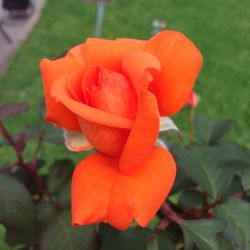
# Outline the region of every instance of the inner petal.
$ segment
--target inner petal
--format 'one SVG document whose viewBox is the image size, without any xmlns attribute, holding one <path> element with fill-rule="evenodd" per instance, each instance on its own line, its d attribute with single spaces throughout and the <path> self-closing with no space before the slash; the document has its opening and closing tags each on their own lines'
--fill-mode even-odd
<svg viewBox="0 0 250 250">
<path fill-rule="evenodd" d="M 99 66 L 94 67 L 90 67 L 85 73 L 82 84 L 83 89 L 84 97 L 86 104 L 92 107 L 127 118 L 134 118 L 136 114 L 137 100 L 137 96 L 134 88 L 128 78 L 122 74 L 109 70 Z"/>
</svg>

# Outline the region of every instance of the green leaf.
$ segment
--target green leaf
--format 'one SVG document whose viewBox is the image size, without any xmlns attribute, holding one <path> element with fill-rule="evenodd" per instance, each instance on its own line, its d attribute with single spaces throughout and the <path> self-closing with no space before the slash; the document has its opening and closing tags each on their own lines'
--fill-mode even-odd
<svg viewBox="0 0 250 250">
<path fill-rule="evenodd" d="M 235 121 L 231 119 L 228 119 L 223 121 L 215 123 L 215 125 L 213 127 L 212 133 L 210 137 L 209 144 L 214 144 L 220 140 L 232 127 L 235 123 Z"/>
<path fill-rule="evenodd" d="M 72 160 L 68 159 L 64 159 L 54 162 L 54 163 L 51 168 L 48 179 L 48 191 L 52 194 L 54 194 L 60 191 L 66 184 L 71 178 L 74 168 L 74 164 Z"/>
<path fill-rule="evenodd" d="M 236 194 L 242 191 L 242 185 L 241 181 L 242 182 L 240 178 L 239 177 L 235 175 L 233 178 L 232 182 L 228 190 L 223 194 L 222 199 L 223 200 L 224 200 L 235 195 Z"/>
<path fill-rule="evenodd" d="M 15 246 L 18 244 L 25 244 L 30 245 L 28 244 L 33 244 L 36 239 L 35 229 L 34 231 L 29 231 L 21 229 L 11 228 L 7 228 L 6 226 L 7 231 L 6 232 L 5 238 L 5 242 L 9 244 L 11 246 Z"/>
<path fill-rule="evenodd" d="M 241 171 L 242 184 L 244 189 L 245 190 L 250 190 L 250 169 L 248 168 L 244 169 Z"/>
<path fill-rule="evenodd" d="M 6 232 L 6 228 L 2 225 L 0 223 L 0 249 L 3 250 L 20 250 L 22 249 L 20 245 L 18 246 L 12 247 L 6 244 L 4 240 Z"/>
<path fill-rule="evenodd" d="M 205 144 L 209 144 L 210 139 L 213 132 L 214 124 L 213 122 L 209 120 L 204 116 L 198 113 L 197 113 L 195 117 L 194 123 L 194 127 L 197 135 L 200 141 Z"/>
<path fill-rule="evenodd" d="M 175 193 L 181 190 L 186 188 L 195 186 L 196 185 L 192 178 L 185 173 L 185 171 L 183 171 L 183 169 L 177 166 L 177 173 L 176 178 L 174 182 L 173 187 L 171 189 L 171 194 Z"/>
<path fill-rule="evenodd" d="M 197 113 L 195 117 L 194 126 L 196 133 L 198 137 L 202 144 L 203 143 L 208 145 L 212 145 L 215 144 L 220 141 L 223 137 L 232 127 L 235 123 L 234 120 L 230 119 L 225 120 L 217 122 L 210 121 L 210 120 L 205 117 L 205 116 L 198 113 Z"/>
<path fill-rule="evenodd" d="M 225 238 L 222 232 L 221 234 L 219 234 L 217 235 L 217 239 L 219 247 L 219 250 L 236 250 L 234 243 L 230 240 Z"/>
<path fill-rule="evenodd" d="M 225 168 L 223 164 L 221 164 L 220 160 L 214 155 L 213 151 L 208 150 L 205 148 L 192 147 L 191 149 L 186 149 L 182 147 L 178 147 L 180 148 L 174 150 L 174 154 L 176 158 L 177 164 L 180 167 L 198 184 L 211 195 L 213 199 L 227 191 L 232 181 L 233 176 L 234 172 L 229 169 Z"/>
<path fill-rule="evenodd" d="M 37 226 L 38 232 L 42 232 L 45 228 L 46 229 L 53 219 L 57 216 L 58 212 L 51 202 L 47 201 L 41 201 L 40 203 L 36 204 L 35 208 L 37 221 Z"/>
<path fill-rule="evenodd" d="M 165 231 L 155 236 L 153 235 L 151 239 L 148 241 L 146 250 L 174 250 L 175 248 L 173 243 L 170 239 Z"/>
<path fill-rule="evenodd" d="M 217 239 L 216 238 L 218 233 L 222 231 L 224 227 L 224 223 L 221 221 L 216 219 L 204 220 L 206 219 L 202 220 L 197 220 L 183 221 L 180 225 L 182 229 L 184 234 L 185 246 L 185 250 L 193 249 L 193 246 L 196 245 L 199 249 L 204 250 L 220 250 Z"/>
<path fill-rule="evenodd" d="M 70 210 L 65 210 L 58 215 L 47 228 L 44 232 L 41 237 L 41 243 L 40 241 L 41 250 L 54 250 L 58 249 L 63 250 L 96 250 L 96 237 L 95 230 L 94 226 L 84 226 L 72 227 L 71 222 L 71 214 Z"/>
<path fill-rule="evenodd" d="M 159 250 L 158 241 L 158 237 L 157 237 L 155 238 L 154 238 L 147 243 L 146 250 Z"/>
<path fill-rule="evenodd" d="M 167 234 L 165 233 L 167 232 L 163 232 L 159 234 L 157 238 L 158 238 L 158 249 L 156 250 L 173 250 L 175 249 L 174 244 Z"/>
<path fill-rule="evenodd" d="M 60 192 L 57 194 L 56 199 L 59 205 L 64 207 L 65 206 L 69 206 L 71 201 L 71 180 L 69 180 L 66 185 L 64 185 Z"/>
<path fill-rule="evenodd" d="M 230 142 L 223 142 L 223 143 L 216 145 L 210 148 L 210 149 L 213 153 L 215 156 L 215 157 L 220 159 L 220 161 L 227 163 L 241 163 L 247 165 L 245 166 L 250 166 L 250 150 L 244 147 L 234 143 Z"/>
<path fill-rule="evenodd" d="M 187 189 L 183 191 L 180 194 L 178 201 L 178 205 L 183 208 L 198 208 L 202 206 L 204 200 L 204 196 L 199 190 L 195 189 Z"/>
<path fill-rule="evenodd" d="M 147 249 L 147 244 L 150 239 L 152 239 L 153 235 L 153 234 L 150 230 L 146 229 L 138 228 L 131 228 L 127 230 L 123 231 L 121 231 L 117 230 L 106 224 L 101 224 L 100 227 L 100 231 L 101 241 L 102 245 L 101 250 L 143 250 Z"/>
<path fill-rule="evenodd" d="M 249 228 L 250 222 L 250 205 L 248 202 L 238 199 L 233 199 L 233 198 L 219 205 L 215 209 L 215 216 L 220 219 L 224 221 L 226 226 L 224 230 L 224 233 L 227 238 L 233 241 L 236 247 L 235 249 L 242 250 L 250 250 L 250 226 Z"/>
<path fill-rule="evenodd" d="M 22 237 L 28 234 L 30 235 L 34 232 L 35 228 L 35 221 L 33 205 L 31 196 L 25 186 L 10 176 L 1 174 L 0 177 L 0 206 L 1 210 L 0 217 L 0 221 L 6 226 L 7 232 L 6 238 L 8 243 L 13 244 L 22 243 L 26 243 L 28 237 Z"/>
</svg>

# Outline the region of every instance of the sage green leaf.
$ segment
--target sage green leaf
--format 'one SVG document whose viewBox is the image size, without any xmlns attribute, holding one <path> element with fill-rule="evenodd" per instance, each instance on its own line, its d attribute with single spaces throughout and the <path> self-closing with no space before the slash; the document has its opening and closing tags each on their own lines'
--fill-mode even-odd
<svg viewBox="0 0 250 250">
<path fill-rule="evenodd" d="M 219 247 L 219 250 L 236 250 L 236 246 L 235 246 L 233 241 L 226 238 L 225 237 L 222 232 L 221 234 L 219 234 L 217 235 L 217 239 Z"/>
<path fill-rule="evenodd" d="M 190 148 L 192 149 L 188 149 L 181 147 L 175 148 L 174 153 L 177 163 L 178 167 L 180 167 L 198 184 L 211 195 L 214 200 L 218 196 L 219 196 L 226 192 L 230 185 L 234 174 L 234 172 L 229 169 L 225 168 L 218 158 L 214 155 L 213 151 L 208 150 L 203 148 L 195 147 Z"/>
<path fill-rule="evenodd" d="M 5 241 L 8 245 L 13 246 L 14 246 L 22 244 L 26 244 L 28 245 L 33 244 L 36 240 L 36 231 L 31 231 L 20 229 L 12 228 L 8 228 L 6 227 Z"/>
<path fill-rule="evenodd" d="M 194 189 L 189 188 L 191 189 L 186 189 L 181 192 L 178 201 L 178 205 L 183 208 L 189 208 L 187 209 L 193 208 L 197 208 L 201 207 L 204 201 L 204 196 L 199 190 L 192 188 Z"/>
<path fill-rule="evenodd" d="M 221 121 L 214 124 L 211 136 L 210 137 L 209 144 L 213 144 L 217 143 L 220 139 L 222 139 L 225 134 L 230 131 L 230 130 L 235 123 L 236 122 L 232 119 L 226 119 L 228 120 Z"/>
<path fill-rule="evenodd" d="M 35 221 L 34 210 L 31 196 L 25 186 L 14 178 L 4 174 L 0 174 L 0 206 L 1 210 L 0 215 L 0 221 L 7 228 L 6 236 L 8 243 L 13 244 L 22 243 L 26 243 L 28 237 L 23 237 L 20 235 L 21 231 L 23 235 L 30 235 L 34 232 L 35 228 Z M 15 237 L 11 238 L 10 235 L 17 236 L 19 238 Z"/>
<path fill-rule="evenodd" d="M 36 204 L 35 208 L 37 221 L 37 226 L 38 232 L 41 232 L 46 229 L 51 222 L 57 215 L 59 212 L 51 202 L 47 201 L 41 201 L 40 203 Z"/>
<path fill-rule="evenodd" d="M 161 233 L 160 233 L 157 238 L 158 240 L 158 249 L 156 250 L 175 250 L 175 247 L 173 242 L 165 231 Z"/>
<path fill-rule="evenodd" d="M 128 230 L 122 231 L 117 230 L 106 224 L 101 224 L 100 226 L 101 246 L 102 244 L 101 250 L 143 250 L 147 249 L 147 245 L 149 241 L 153 238 L 153 234 L 151 230 L 140 228 L 129 228 Z"/>
<path fill-rule="evenodd" d="M 198 113 L 197 113 L 195 117 L 194 123 L 194 127 L 197 135 L 200 141 L 205 144 L 209 144 L 210 139 L 213 131 L 214 126 L 214 122 L 213 122 L 209 120 L 204 116 Z"/>
<path fill-rule="evenodd" d="M 242 170 L 241 174 L 242 182 L 242 183 L 244 190 L 250 190 L 250 168 L 249 168 Z"/>
<path fill-rule="evenodd" d="M 151 239 L 147 244 L 146 250 L 159 250 L 158 239 L 158 237 L 154 237 L 156 238 Z"/>
<path fill-rule="evenodd" d="M 170 239 L 165 231 L 158 234 L 148 241 L 146 250 L 175 250 L 174 244 L 173 243 Z"/>
<path fill-rule="evenodd" d="M 228 163 L 240 163 L 245 165 L 245 167 L 250 167 L 250 150 L 240 145 L 230 142 L 224 142 L 210 148 L 209 150 L 213 153 L 215 157 L 220 159 L 221 162 Z"/>
<path fill-rule="evenodd" d="M 194 245 L 198 247 L 199 249 L 204 250 L 220 250 L 219 245 L 217 238 L 217 234 L 222 231 L 224 227 L 224 223 L 222 221 L 215 219 L 205 219 L 201 220 L 197 220 L 183 221 L 180 225 L 183 231 L 184 235 L 185 250 L 192 250 Z"/>
<path fill-rule="evenodd" d="M 72 227 L 71 222 L 71 214 L 70 210 L 65 210 L 57 215 L 41 236 L 41 240 L 40 245 L 42 250 L 81 250 L 96 250 L 96 235 L 94 226 L 84 226 Z"/>
<path fill-rule="evenodd" d="M 243 200 L 232 198 L 223 203 L 219 205 L 215 208 L 215 216 L 220 219 L 225 221 L 225 225 L 224 233 L 226 237 L 234 242 L 237 250 L 250 250 L 250 204 Z"/>
<path fill-rule="evenodd" d="M 59 205 L 60 206 L 65 207 L 70 206 L 71 200 L 71 180 L 69 180 L 62 188 L 60 192 L 59 191 L 57 195 L 56 196 L 56 200 Z"/>
<path fill-rule="evenodd" d="M 182 168 L 177 165 L 177 172 L 175 180 L 172 188 L 171 189 L 171 194 L 173 194 L 183 189 L 190 187 L 195 186 L 195 183 L 191 177 L 187 175 L 187 174 Z"/>
<path fill-rule="evenodd" d="M 227 132 L 229 132 L 232 127 L 235 123 L 235 121 L 231 119 L 223 120 L 224 121 L 215 122 L 211 121 L 203 115 L 198 113 L 197 113 L 195 117 L 194 126 L 196 133 L 198 137 L 201 142 L 208 145 L 212 145 L 218 143 L 224 136 Z"/>
<path fill-rule="evenodd" d="M 4 239 L 6 238 L 5 233 L 6 233 L 6 229 L 1 223 L 0 226 L 0 249 L 3 250 L 21 250 L 21 246 L 20 245 L 18 246 L 11 246 L 7 245 Z"/>
<path fill-rule="evenodd" d="M 52 194 L 54 194 L 60 191 L 67 183 L 70 179 L 71 179 L 74 168 L 74 162 L 69 159 L 61 159 L 63 160 L 59 160 L 55 161 L 51 168 L 48 179 L 48 191 Z"/>
</svg>

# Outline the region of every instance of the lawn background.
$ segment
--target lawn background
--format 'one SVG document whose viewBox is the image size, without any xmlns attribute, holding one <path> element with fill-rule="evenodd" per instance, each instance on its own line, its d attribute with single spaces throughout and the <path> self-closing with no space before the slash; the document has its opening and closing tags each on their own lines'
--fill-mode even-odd
<svg viewBox="0 0 250 250">
<path fill-rule="evenodd" d="M 107 5 L 102 36 L 106 38 L 127 37 L 146 39 L 150 36 L 152 20 L 161 19 L 167 22 L 167 28 L 181 31 L 194 41 L 203 54 L 204 63 L 196 84 L 195 89 L 202 99 L 198 109 L 212 119 L 234 118 L 238 123 L 228 138 L 250 147 L 250 105 L 249 101 L 250 93 L 250 32 L 250 2 L 246 0 L 168 0 L 110 0 Z M 40 59 L 44 57 L 55 58 L 65 53 L 68 49 L 76 44 L 83 42 L 85 38 L 93 36 L 94 32 L 96 7 L 94 3 L 88 3 L 81 0 L 48 0 L 43 13 L 41 20 L 27 41 L 22 47 L 6 72 L 0 79 L 0 103 L 30 101 L 30 112 L 8 120 L 8 128 L 12 133 L 16 133 L 24 128 L 32 126 L 36 123 L 42 123 L 38 114 L 41 98 L 43 94 L 41 79 L 38 66 Z M 45 143 L 40 153 L 41 157 L 47 160 L 47 168 L 54 159 L 65 157 L 72 157 L 73 153 L 68 152 L 63 146 L 57 146 Z M 187 109 L 184 110 L 174 118 L 177 124 L 183 131 L 187 130 Z M 13 159 L 14 155 L 9 147 L 0 148 L 0 163 Z M 35 142 L 31 142 L 26 151 L 27 160 L 35 149 Z M 76 161 L 84 155 L 73 155 Z M 2 244 L 0 239 L 0 249 L 8 249 Z M 0 233 L 2 239 L 3 228 Z"/>
<path fill-rule="evenodd" d="M 161 19 L 165 21 L 168 29 L 181 31 L 193 41 L 201 51 L 205 60 L 194 90 L 202 97 L 198 110 L 212 119 L 234 118 L 238 123 L 229 136 L 230 139 L 250 147 L 250 135 L 249 131 L 250 119 L 249 85 L 250 73 L 249 67 L 250 63 L 250 23 L 249 19 L 250 13 L 250 5 L 248 0 L 204 0 L 152 0 L 110 0 L 107 4 L 102 34 L 105 38 L 128 37 L 146 39 L 150 38 L 151 26 L 154 19 Z M 7 124 L 12 133 L 16 133 L 26 127 L 30 127 L 36 123 L 41 123 L 38 113 L 41 99 L 43 95 L 42 84 L 39 69 L 39 61 L 45 57 L 52 59 L 62 55 L 71 47 L 94 35 L 96 8 L 95 4 L 81 0 L 48 0 L 41 19 L 31 35 L 20 50 L 8 69 L 0 80 L 0 97 L 1 103 L 13 101 L 17 102 L 28 101 L 31 107 L 29 112 L 9 120 Z M 70 157 L 74 154 L 69 152 L 62 146 L 56 146 L 49 144 L 44 144 L 40 153 L 43 158 L 47 159 L 49 165 L 55 158 Z M 173 118 L 182 130 L 187 130 L 187 108 Z M 10 148 L 1 148 L 1 162 L 10 159 L 13 155 Z M 31 156 L 36 142 L 32 142 L 26 150 L 26 157 Z M 75 160 L 82 158 L 82 154 L 74 156 Z"/>
</svg>

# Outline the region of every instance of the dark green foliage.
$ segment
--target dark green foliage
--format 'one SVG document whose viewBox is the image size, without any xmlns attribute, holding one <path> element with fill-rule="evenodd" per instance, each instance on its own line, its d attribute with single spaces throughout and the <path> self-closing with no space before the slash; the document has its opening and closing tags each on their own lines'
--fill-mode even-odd
<svg viewBox="0 0 250 250">
<path fill-rule="evenodd" d="M 250 203 L 239 199 L 232 198 L 223 203 L 219 205 L 215 208 L 215 214 L 216 218 L 223 220 L 226 226 L 223 231 L 225 237 L 232 240 L 236 250 L 246 250 L 250 249 L 250 229 L 249 225 L 250 225 Z"/>
<path fill-rule="evenodd" d="M 209 219 L 211 220 L 197 220 L 183 221 L 180 225 L 184 233 L 185 246 L 185 250 L 189 250 L 193 248 L 194 243 L 199 249 L 204 250 L 220 250 L 218 246 L 217 237 L 218 233 L 223 231 L 224 225 L 222 221 L 214 219 Z"/>
<path fill-rule="evenodd" d="M 42 250 L 50 250 L 61 249 L 70 250 L 68 249 L 75 250 L 96 250 L 96 237 L 95 230 L 94 226 L 78 227 L 72 227 L 71 222 L 71 211 L 67 209 L 59 213 L 58 213 L 44 232 L 42 233 L 40 245 Z"/>
<path fill-rule="evenodd" d="M 136 225 L 124 231 L 119 231 L 106 224 L 72 227 L 71 222 L 70 200 L 71 192 L 71 179 L 75 164 L 71 159 L 63 158 L 57 160 L 50 166 L 46 166 L 47 162 L 37 155 L 43 142 L 49 138 L 53 138 L 53 129 L 42 128 L 28 132 L 26 137 L 12 136 L 1 121 L 2 146 L 11 145 L 16 155 L 12 162 L 2 164 L 0 168 L 0 222 L 5 228 L 5 241 L 8 245 L 41 250 L 79 250 L 174 250 L 178 249 L 187 250 L 250 250 L 250 207 L 249 202 L 250 176 L 250 153 L 248 149 L 232 142 L 228 142 L 222 139 L 233 123 L 231 120 L 213 123 L 199 114 L 196 118 L 197 141 L 191 136 L 188 145 L 170 141 L 166 141 L 177 163 L 177 178 L 169 198 L 147 228 L 141 228 Z M 38 146 L 31 160 L 25 161 L 23 154 L 30 138 L 38 138 Z M 50 141 L 57 144 L 57 139 Z M 62 139 L 58 134 L 55 138 Z M 2 244 L 4 249 L 10 249 Z M 205 130 L 210 133 L 203 134 Z M 43 171 L 44 167 L 48 171 Z"/>
<path fill-rule="evenodd" d="M 0 174 L 0 206 L 1 210 L 0 215 L 0 220 L 2 224 L 4 224 L 7 230 L 7 242 L 12 245 L 19 243 L 26 243 L 26 239 L 28 242 L 32 241 L 31 235 L 32 235 L 35 229 L 35 217 L 34 208 L 32 202 L 32 198 L 30 194 L 23 184 L 18 181 L 14 178 L 4 174 Z"/>
<path fill-rule="evenodd" d="M 153 238 L 153 234 L 150 230 L 138 228 L 132 228 L 124 231 L 120 231 L 115 229 L 108 225 L 102 224 L 100 226 L 100 232 L 102 244 L 101 250 L 106 250 L 142 250 L 146 249 L 148 241 Z"/>
<path fill-rule="evenodd" d="M 71 178 L 74 168 L 74 164 L 71 160 L 67 159 L 57 160 L 51 167 L 51 170 L 48 177 L 48 189 L 49 193 L 53 194 L 57 193 L 62 190 L 62 189 L 70 178 Z"/>
<path fill-rule="evenodd" d="M 196 114 L 194 124 L 197 135 L 200 141 L 205 144 L 209 144 L 212 145 L 218 143 L 223 137 L 232 127 L 235 123 L 234 120 L 230 119 L 218 122 L 213 122 L 209 120 L 204 116 L 200 114 Z"/>
</svg>

